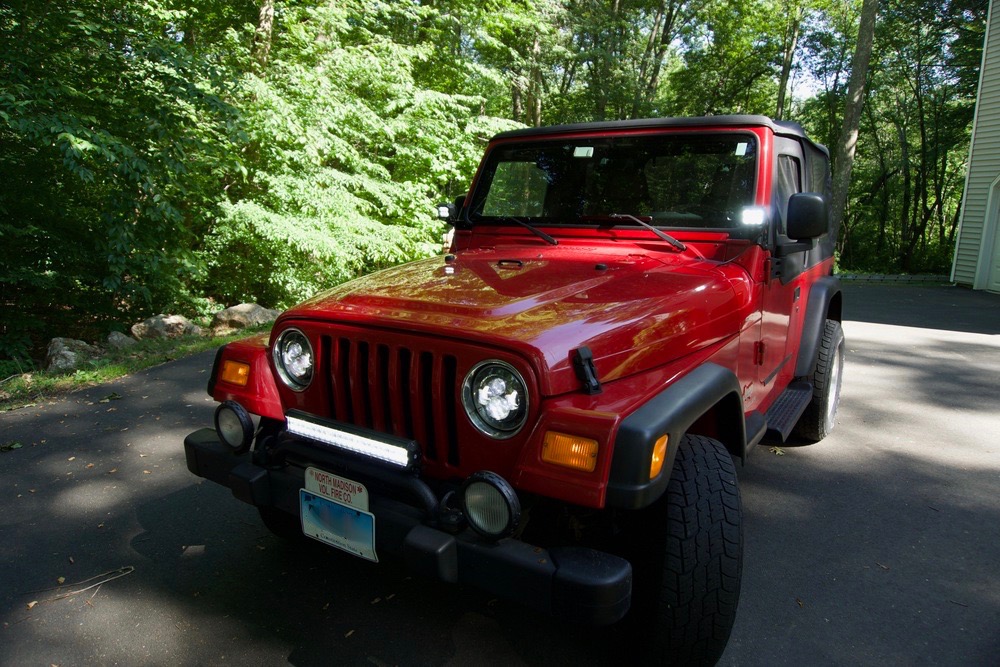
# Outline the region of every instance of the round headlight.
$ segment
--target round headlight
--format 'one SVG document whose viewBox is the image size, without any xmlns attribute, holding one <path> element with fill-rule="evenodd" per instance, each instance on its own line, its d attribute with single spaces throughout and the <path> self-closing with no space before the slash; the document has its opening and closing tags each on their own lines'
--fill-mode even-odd
<svg viewBox="0 0 1000 667">
<path fill-rule="evenodd" d="M 478 364 L 468 373 L 463 384 L 463 405 L 468 416 L 477 429 L 493 438 L 504 439 L 512 437 L 519 431 L 526 421 L 528 399 L 526 385 L 522 377 L 511 365 L 499 360 L 490 360 Z"/>
<path fill-rule="evenodd" d="M 292 389 L 296 391 L 303 391 L 311 381 L 313 374 L 314 361 L 312 348 L 306 336 L 299 330 L 290 328 L 280 334 L 273 348 L 273 354 L 275 365 L 282 380 Z"/>
<path fill-rule="evenodd" d="M 479 471 L 468 478 L 463 485 L 461 495 L 464 512 L 469 524 L 476 532 L 490 539 L 499 539 L 511 534 L 519 523 L 521 510 L 519 500 L 514 490 L 506 480 L 494 473 L 487 471 Z"/>
</svg>

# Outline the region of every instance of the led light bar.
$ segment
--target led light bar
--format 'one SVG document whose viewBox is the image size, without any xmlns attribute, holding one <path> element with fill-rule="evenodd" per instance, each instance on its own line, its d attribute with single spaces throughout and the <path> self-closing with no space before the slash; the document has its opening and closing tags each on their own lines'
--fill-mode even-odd
<svg viewBox="0 0 1000 667">
<path fill-rule="evenodd" d="M 288 411 L 286 415 L 287 429 L 290 434 L 315 441 L 341 450 L 370 458 L 405 469 L 410 469 L 418 462 L 420 454 L 415 442 L 344 424 L 322 420 L 297 411 Z"/>
</svg>

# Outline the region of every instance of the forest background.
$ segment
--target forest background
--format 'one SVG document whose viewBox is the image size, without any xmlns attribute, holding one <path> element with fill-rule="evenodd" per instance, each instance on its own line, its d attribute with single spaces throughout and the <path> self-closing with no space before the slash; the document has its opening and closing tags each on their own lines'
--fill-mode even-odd
<svg viewBox="0 0 1000 667">
<path fill-rule="evenodd" d="M 799 121 L 815 139 L 833 148 L 839 137 L 861 9 L 861 0 L 79 0 L 17 0 L 0 3 L 0 373 L 30 370 L 52 335 L 95 340 L 155 312 L 177 312 L 197 317 L 245 300 L 280 309 L 327 286 L 376 269 L 440 251 L 443 225 L 432 216 L 433 205 L 465 192 L 488 137 L 514 127 L 594 120 L 733 113 L 759 114 Z M 891 272 L 947 272 L 953 251 L 989 0 L 880 0 L 852 179 L 838 246 L 840 269 Z"/>
</svg>

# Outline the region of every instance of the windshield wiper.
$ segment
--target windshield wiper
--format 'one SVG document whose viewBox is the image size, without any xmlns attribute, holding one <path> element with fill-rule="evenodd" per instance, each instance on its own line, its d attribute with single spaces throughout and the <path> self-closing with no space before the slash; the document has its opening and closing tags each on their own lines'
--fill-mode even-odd
<svg viewBox="0 0 1000 667">
<path fill-rule="evenodd" d="M 499 219 L 515 223 L 527 229 L 547 242 L 552 245 L 558 245 L 558 240 L 543 231 L 528 223 L 516 217 L 508 216 L 497 216 Z"/>
<path fill-rule="evenodd" d="M 609 214 L 608 217 L 614 219 L 629 219 L 648 229 L 680 251 L 685 251 L 688 247 L 683 243 L 653 225 L 646 222 L 635 216 L 628 214 Z"/>
</svg>

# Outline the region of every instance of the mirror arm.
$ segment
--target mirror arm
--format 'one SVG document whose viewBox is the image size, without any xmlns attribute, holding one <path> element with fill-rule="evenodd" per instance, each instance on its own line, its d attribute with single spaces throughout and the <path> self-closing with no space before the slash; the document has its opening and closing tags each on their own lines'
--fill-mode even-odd
<svg viewBox="0 0 1000 667">
<path fill-rule="evenodd" d="M 806 241 L 796 241 L 780 243 L 774 248 L 774 257 L 786 257 L 794 253 L 812 250 L 816 245 L 815 240 L 808 240 Z"/>
</svg>

